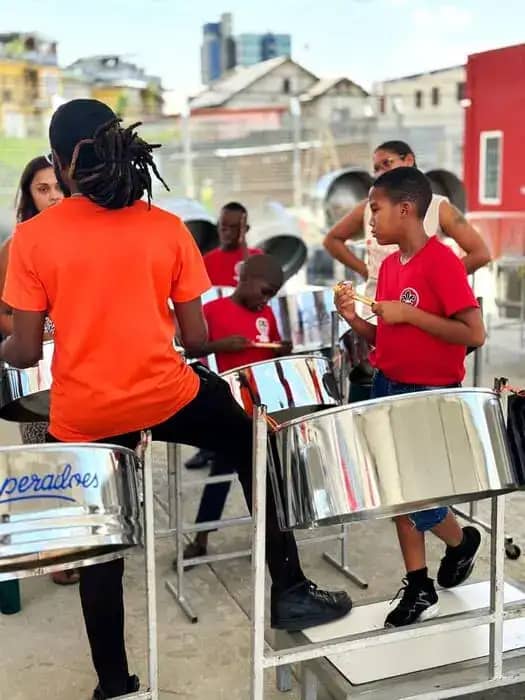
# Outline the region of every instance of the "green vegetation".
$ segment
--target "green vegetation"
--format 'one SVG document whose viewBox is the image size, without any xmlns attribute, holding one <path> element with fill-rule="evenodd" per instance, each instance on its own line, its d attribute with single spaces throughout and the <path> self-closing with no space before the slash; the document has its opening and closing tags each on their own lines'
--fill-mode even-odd
<svg viewBox="0 0 525 700">
<path fill-rule="evenodd" d="M 3 168 L 11 168 L 15 170 L 21 170 L 30 159 L 39 155 L 43 155 L 49 151 L 49 146 L 46 138 L 27 138 L 23 139 L 0 136 L 0 166 Z"/>
<path fill-rule="evenodd" d="M 43 138 L 30 138 L 22 139 L 0 136 L 0 209 L 3 210 L 12 208 L 18 182 L 22 171 L 27 162 L 34 157 L 47 153 L 49 150 L 47 139 Z"/>
</svg>

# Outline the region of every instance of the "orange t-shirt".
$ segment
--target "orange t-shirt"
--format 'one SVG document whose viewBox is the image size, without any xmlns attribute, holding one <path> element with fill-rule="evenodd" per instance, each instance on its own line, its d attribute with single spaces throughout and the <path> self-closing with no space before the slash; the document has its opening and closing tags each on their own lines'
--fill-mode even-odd
<svg viewBox="0 0 525 700">
<path fill-rule="evenodd" d="M 167 301 L 186 302 L 198 297 L 211 286 L 201 256 L 191 235 L 178 217 L 141 201 L 125 209 L 107 210 L 82 197 L 71 197 L 17 227 L 12 241 L 3 299 L 13 309 L 31 311 L 47 310 L 55 326 L 55 346 L 52 366 L 53 382 L 51 392 L 50 433 L 60 440 L 85 442 L 143 429 L 164 421 L 194 399 L 199 389 L 199 378 L 174 349 L 174 321 Z"/>
</svg>

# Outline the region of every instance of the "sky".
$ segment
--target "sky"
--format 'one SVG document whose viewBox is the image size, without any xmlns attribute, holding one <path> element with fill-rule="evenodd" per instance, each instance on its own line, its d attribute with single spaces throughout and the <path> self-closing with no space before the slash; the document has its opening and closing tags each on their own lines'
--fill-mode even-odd
<svg viewBox="0 0 525 700">
<path fill-rule="evenodd" d="M 200 84 L 200 49 L 203 23 L 218 20 L 221 12 L 233 12 L 234 33 L 271 31 L 292 34 L 292 57 L 321 77 L 346 76 L 368 88 L 376 81 L 465 62 L 467 54 L 525 41 L 525 0 L 418 0 L 267 0 L 255 3 L 251 0 L 94 0 L 76 3 L 59 0 L 0 0 L 2 31 L 37 31 L 58 40 L 60 65 L 67 65 L 82 56 L 105 53 L 125 55 L 151 73 L 161 77 L 165 88 L 176 91 L 181 98 L 198 92 Z"/>
</svg>

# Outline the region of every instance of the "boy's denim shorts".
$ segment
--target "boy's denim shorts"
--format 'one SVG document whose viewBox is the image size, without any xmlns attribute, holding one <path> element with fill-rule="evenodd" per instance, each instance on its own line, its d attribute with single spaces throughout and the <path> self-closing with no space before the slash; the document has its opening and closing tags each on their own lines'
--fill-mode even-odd
<svg viewBox="0 0 525 700">
<path fill-rule="evenodd" d="M 443 387 L 401 383 L 389 380 L 380 370 L 376 370 L 373 377 L 371 399 L 417 392 L 455 387 L 460 385 L 455 385 Z M 424 532 L 433 528 L 442 522 L 446 517 L 449 511 L 448 507 L 440 507 L 411 513 L 409 517 L 418 531 Z"/>
</svg>

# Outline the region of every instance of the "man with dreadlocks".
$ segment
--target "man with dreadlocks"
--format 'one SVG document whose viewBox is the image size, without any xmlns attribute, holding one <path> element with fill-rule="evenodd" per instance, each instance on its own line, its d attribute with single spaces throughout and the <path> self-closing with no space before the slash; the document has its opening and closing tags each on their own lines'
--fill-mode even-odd
<svg viewBox="0 0 525 700">
<path fill-rule="evenodd" d="M 18 368 L 31 367 L 40 358 L 45 317 L 48 313 L 56 327 L 49 434 L 49 441 L 74 442 L 107 442 L 135 449 L 142 429 L 151 428 L 155 440 L 182 443 L 214 451 L 218 458 L 236 466 L 247 502 L 251 505 L 252 422 L 232 397 L 226 382 L 204 368 L 192 369 L 173 348 L 174 326 L 167 300 L 173 301 L 181 338 L 190 351 L 203 345 L 208 337 L 199 296 L 211 286 L 199 251 L 187 229 L 176 216 L 150 205 L 152 184 L 150 170 L 160 179 L 151 156 L 154 147 L 139 138 L 134 127 L 124 128 L 110 108 L 95 100 L 73 100 L 56 110 L 49 129 L 55 172 L 69 198 L 17 227 L 13 237 L 3 299 L 13 310 L 13 334 L 0 345 L 0 357 Z M 119 560 L 81 569 L 80 593 L 85 622 L 99 683 L 92 697 L 96 700 L 124 695 L 139 688 L 138 677 L 129 675 L 124 639 L 123 562 Z M 350 611 L 351 601 L 345 592 L 323 592 L 303 576 L 293 534 L 279 531 L 272 489 L 268 490 L 267 559 L 272 579 L 272 625 L 278 629 L 298 630 L 338 619 Z"/>
</svg>

